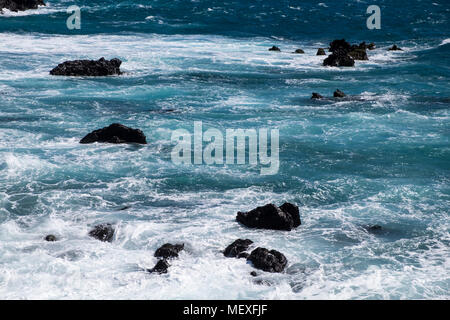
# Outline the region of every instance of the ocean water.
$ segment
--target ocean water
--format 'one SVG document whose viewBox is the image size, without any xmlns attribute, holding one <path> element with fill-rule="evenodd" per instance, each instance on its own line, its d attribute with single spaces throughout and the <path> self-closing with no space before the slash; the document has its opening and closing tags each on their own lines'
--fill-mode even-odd
<svg viewBox="0 0 450 320">
<path fill-rule="evenodd" d="M 144 1 L 53 1 L 38 10 L 0 15 L 0 299 L 450 299 L 450 119 L 450 2 L 443 0 L 375 1 L 214 1 L 196 0 Z M 276 175 L 262 176 L 258 165 L 175 165 L 171 160 L 171 131 L 182 128 L 193 131 L 194 120 L 223 131 L 230 128 L 280 129 L 280 169 Z M 246 229 L 235 222 L 235 213 L 271 202 L 279 205 L 286 201 L 298 204 L 303 225 L 290 232 Z M 258 245 L 283 252 L 290 263 L 282 274 L 263 273 L 255 278 L 249 275 L 253 268 L 242 259 L 224 258 L 220 251 L 237 238 L 250 238 Z M 356 67 L 347 69 L 323 67 L 316 51 L 338 37 L 353 42 L 375 42 L 377 49 L 368 52 L 370 61 L 356 61 Z M 124 75 L 98 78 L 51 77 L 48 71 L 65 60 L 101 58 L 121 58 Z M 82 145 L 77 142 L 88 132 L 116 122 L 144 130 L 149 144 L 144 146 L 96 144 Z M 141 270 L 155 266 L 154 250 L 166 242 L 185 242 L 186 248 L 165 275 L 148 274 Z M 115 223 L 116 231 L 113 243 L 102 243 L 87 236 L 92 225 L 105 222 Z M 381 30 L 366 29 L 366 8 L 373 3 L 381 7 Z M 81 30 L 66 29 L 67 7 L 74 4 L 81 8 Z M 343 100 L 310 101 L 312 91 L 329 97 L 338 88 L 350 96 Z M 49 233 L 59 236 L 60 242 L 45 242 L 42 238 Z M 382 225 L 382 232 L 368 233 L 365 226 Z M 396 52 L 385 50 L 395 43 L 405 50 Z M 282 53 L 267 51 L 271 45 L 280 46 Z M 304 48 L 304 55 L 290 54 L 297 48 Z"/>
</svg>

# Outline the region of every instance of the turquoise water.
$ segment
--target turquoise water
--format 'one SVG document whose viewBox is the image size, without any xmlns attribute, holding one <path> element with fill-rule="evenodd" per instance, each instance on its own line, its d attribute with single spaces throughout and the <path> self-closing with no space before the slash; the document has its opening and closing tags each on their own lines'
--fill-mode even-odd
<svg viewBox="0 0 450 320">
<path fill-rule="evenodd" d="M 319 3 L 311 1 L 106 1 L 52 1 L 49 6 L 32 12 L 0 14 L 0 298 L 172 299 L 176 298 L 211 299 L 329 299 L 448 299 L 450 295 L 449 215 L 450 199 L 450 77 L 449 60 L 450 48 L 449 5 L 447 1 L 377 1 L 382 15 L 382 30 L 366 29 L 367 3 L 356 1 Z M 194 121 L 202 121 L 205 128 L 229 129 L 233 128 L 280 129 L 280 171 L 274 176 L 261 176 L 259 166 L 239 165 L 174 165 L 171 160 L 171 131 L 182 128 L 193 132 Z M 254 269 L 243 260 L 224 258 L 220 251 L 239 237 L 251 238 L 258 245 L 282 251 L 290 262 L 285 273 L 259 276 L 268 283 L 261 286 L 248 274 Z M 303 225 L 291 232 L 246 229 L 235 222 L 235 213 L 271 202 L 280 204 L 286 200 L 299 205 Z M 101 57 L 122 59 L 124 75 L 97 79 L 53 77 L 47 73 L 60 62 L 80 58 L 97 59 Z M 315 55 L 318 47 L 326 47 L 334 38 L 345 38 L 353 43 L 362 41 L 375 42 L 378 48 L 368 52 L 370 61 L 357 61 L 354 69 L 321 67 L 323 58 Z M 144 146 L 95 144 L 82 146 L 77 142 L 90 131 L 117 122 L 144 130 L 149 144 Z M 154 267 L 153 251 L 165 242 L 185 242 L 186 249 L 172 265 L 167 276 L 148 275 L 140 269 Z M 88 237 L 89 227 L 102 222 L 115 223 L 117 231 L 113 243 L 101 243 Z M 66 29 L 67 7 L 74 4 L 81 6 L 82 30 Z M 312 91 L 329 97 L 337 87 L 350 96 L 344 100 L 310 101 Z M 365 225 L 380 224 L 384 231 L 374 234 L 366 232 Z M 62 239 L 54 243 L 43 242 L 43 237 L 51 232 Z M 398 52 L 385 51 L 394 42 L 405 50 Z M 273 44 L 283 49 L 281 53 L 267 51 Z M 305 55 L 290 54 L 297 48 L 304 49 Z"/>
</svg>

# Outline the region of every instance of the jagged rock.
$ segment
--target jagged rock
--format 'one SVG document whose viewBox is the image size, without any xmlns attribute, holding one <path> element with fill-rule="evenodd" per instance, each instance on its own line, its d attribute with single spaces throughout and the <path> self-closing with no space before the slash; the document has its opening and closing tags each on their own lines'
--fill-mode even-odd
<svg viewBox="0 0 450 320">
<path fill-rule="evenodd" d="M 151 269 L 147 269 L 147 272 L 152 273 L 156 273 L 163 274 L 168 272 L 167 269 L 169 268 L 170 264 L 164 259 L 160 259 L 155 266 Z"/>
<path fill-rule="evenodd" d="M 184 249 L 184 244 L 175 244 L 175 245 L 168 243 L 167 243 L 162 246 L 156 250 L 154 256 L 166 259 L 178 257 L 178 253 Z"/>
<path fill-rule="evenodd" d="M 355 60 L 368 60 L 368 58 L 367 53 L 365 49 L 357 48 L 353 48 L 348 54 Z"/>
<path fill-rule="evenodd" d="M 348 67 L 353 67 L 355 63 L 354 59 L 348 54 L 348 52 L 343 49 L 337 49 L 323 61 L 323 66 L 327 66 Z"/>
<path fill-rule="evenodd" d="M 1 14 L 2 9 L 7 9 L 14 12 L 23 11 L 31 9 L 37 9 L 39 5 L 40 6 L 45 6 L 45 4 L 43 0 L 0 0 L 0 12 Z"/>
<path fill-rule="evenodd" d="M 292 53 L 300 54 L 304 54 L 305 52 L 301 49 L 297 49 Z"/>
<path fill-rule="evenodd" d="M 390 51 L 402 51 L 404 50 L 398 47 L 398 46 L 394 44 L 391 48 L 387 49 Z"/>
<path fill-rule="evenodd" d="M 349 52 L 351 48 L 351 45 L 343 39 L 339 40 L 335 40 L 330 43 L 329 51 L 334 53 L 334 52 L 338 50 L 342 50 L 346 52 Z"/>
<path fill-rule="evenodd" d="M 318 93 L 313 92 L 312 95 L 311 99 L 321 99 L 324 97 Z"/>
<path fill-rule="evenodd" d="M 344 92 L 343 92 L 338 89 L 333 93 L 333 95 L 334 97 L 341 98 L 346 96 Z"/>
<path fill-rule="evenodd" d="M 120 66 L 122 61 L 116 58 L 109 60 L 107 60 L 103 57 L 96 61 L 94 60 L 81 60 L 67 61 L 60 64 L 49 72 L 51 75 L 62 76 L 98 76 L 119 75 L 123 73 L 120 70 Z"/>
<path fill-rule="evenodd" d="M 226 248 L 223 253 L 226 257 L 240 257 L 238 258 L 244 257 L 246 258 L 244 251 L 248 250 L 249 246 L 254 242 L 248 239 L 237 239 Z"/>
<path fill-rule="evenodd" d="M 273 47 L 269 48 L 269 51 L 281 51 L 280 48 L 279 48 L 276 46 L 271 46 Z"/>
<path fill-rule="evenodd" d="M 112 242 L 115 230 L 114 229 L 111 224 L 107 223 L 105 224 L 101 224 L 94 227 L 89 233 L 90 236 L 104 242 Z"/>
<path fill-rule="evenodd" d="M 259 247 L 253 250 L 248 258 L 248 261 L 252 262 L 253 266 L 258 269 L 268 272 L 282 272 L 287 264 L 287 260 L 285 256 L 281 253 L 275 250 L 269 250 L 265 248 Z"/>
<path fill-rule="evenodd" d="M 257 272 L 253 271 L 250 273 L 251 276 L 256 277 L 258 275 Z"/>
<path fill-rule="evenodd" d="M 277 230 L 284 230 L 289 231 L 301 224 L 298 211 L 293 210 L 290 206 L 285 205 L 278 207 L 273 204 L 267 204 L 267 205 L 254 209 L 248 212 L 238 212 L 236 218 L 237 221 L 250 228 L 270 229 Z"/>
<path fill-rule="evenodd" d="M 376 47 L 377 46 L 373 43 L 369 43 L 371 44 L 367 45 L 367 49 L 370 50 L 374 50 Z"/>
<path fill-rule="evenodd" d="M 44 239 L 47 241 L 51 242 L 56 241 L 57 241 L 57 240 L 56 236 L 52 235 L 47 235 Z"/>
<path fill-rule="evenodd" d="M 107 127 L 93 131 L 81 139 L 80 143 L 85 144 L 97 142 L 112 143 L 118 144 L 119 143 L 131 143 L 146 144 L 146 138 L 144 134 L 141 130 L 137 129 L 130 128 L 120 124 L 114 123 Z"/>
<path fill-rule="evenodd" d="M 317 51 L 317 54 L 315 54 L 319 56 L 320 55 L 326 55 L 325 50 L 323 48 L 319 48 Z"/>
<path fill-rule="evenodd" d="M 285 203 L 279 207 L 282 211 L 288 213 L 292 217 L 293 221 L 293 227 L 295 228 L 301 225 L 299 210 L 298 206 L 295 205 L 287 202 Z"/>
</svg>

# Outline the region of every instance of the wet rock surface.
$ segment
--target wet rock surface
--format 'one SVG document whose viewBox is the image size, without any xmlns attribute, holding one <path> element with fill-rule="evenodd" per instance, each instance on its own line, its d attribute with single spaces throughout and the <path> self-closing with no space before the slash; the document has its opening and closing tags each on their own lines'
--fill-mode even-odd
<svg viewBox="0 0 450 320">
<path fill-rule="evenodd" d="M 116 58 L 109 60 L 107 60 L 103 57 L 98 60 L 79 60 L 67 61 L 60 64 L 56 67 L 50 71 L 50 74 L 56 76 L 100 76 L 119 75 L 123 73 L 120 70 L 120 66 L 122 63 L 122 61 Z"/>
<path fill-rule="evenodd" d="M 146 137 L 142 131 L 138 129 L 134 129 L 123 125 L 118 123 L 114 123 L 107 127 L 93 131 L 80 140 L 80 144 L 86 144 L 98 142 L 119 144 L 124 143 L 130 143 L 147 144 Z"/>
</svg>

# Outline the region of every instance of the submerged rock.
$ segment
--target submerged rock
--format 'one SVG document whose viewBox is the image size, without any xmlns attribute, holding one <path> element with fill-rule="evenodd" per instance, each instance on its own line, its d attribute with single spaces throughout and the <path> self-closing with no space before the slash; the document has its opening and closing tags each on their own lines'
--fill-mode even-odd
<svg viewBox="0 0 450 320">
<path fill-rule="evenodd" d="M 168 243 L 166 243 L 156 250 L 154 256 L 166 259 L 178 257 L 178 253 L 184 249 L 184 244 L 175 244 L 175 245 Z"/>
<path fill-rule="evenodd" d="M 170 265 L 165 259 L 160 259 L 155 266 L 151 269 L 147 269 L 147 272 L 152 273 L 156 273 L 163 274 L 168 272 L 168 269 Z"/>
<path fill-rule="evenodd" d="M 279 48 L 276 46 L 271 46 L 273 47 L 269 48 L 269 51 L 281 51 L 280 48 Z"/>
<path fill-rule="evenodd" d="M 293 53 L 300 54 L 304 54 L 305 53 L 304 50 L 300 49 L 296 49 Z"/>
<path fill-rule="evenodd" d="M 335 97 L 341 98 L 346 96 L 344 92 L 343 92 L 338 89 L 333 93 L 334 98 Z"/>
<path fill-rule="evenodd" d="M 45 4 L 43 0 L 0 0 L 0 14 L 2 9 L 7 9 L 14 12 L 23 11 L 31 9 L 37 9 L 39 5 L 40 6 L 45 6 Z"/>
<path fill-rule="evenodd" d="M 398 47 L 398 46 L 394 44 L 391 48 L 388 49 L 388 51 L 402 51 L 404 50 Z"/>
<path fill-rule="evenodd" d="M 370 225 L 365 227 L 368 232 L 371 233 L 378 233 L 382 231 L 382 226 L 378 225 Z"/>
<path fill-rule="evenodd" d="M 62 76 L 98 76 L 119 75 L 123 73 L 120 70 L 120 66 L 122 61 L 116 58 L 110 60 L 106 60 L 103 57 L 96 61 L 94 60 L 81 60 L 67 61 L 60 64 L 49 72 L 51 75 Z"/>
<path fill-rule="evenodd" d="M 105 224 L 101 224 L 96 226 L 89 232 L 89 236 L 90 236 L 104 242 L 112 242 L 115 230 L 114 229 L 111 224 L 107 223 Z"/>
<path fill-rule="evenodd" d="M 292 204 L 285 204 L 279 207 L 273 204 L 267 204 L 267 205 L 254 209 L 248 212 L 238 212 L 236 218 L 237 221 L 248 227 L 253 228 L 281 230 L 289 231 L 301 224 L 298 207 Z"/>
<path fill-rule="evenodd" d="M 268 272 L 282 272 L 287 264 L 287 260 L 285 256 L 281 253 L 275 250 L 269 250 L 265 248 L 259 247 L 253 250 L 248 258 L 248 261 L 252 262 L 253 266 L 258 269 Z"/>
<path fill-rule="evenodd" d="M 117 144 L 122 143 L 130 143 L 147 144 L 146 138 L 144 134 L 141 130 L 137 129 L 130 128 L 118 123 L 114 123 L 107 127 L 100 129 L 94 131 L 85 136 L 80 142 L 82 144 L 94 143 L 95 142 L 113 143 Z"/>
<path fill-rule="evenodd" d="M 48 235 L 44 238 L 46 242 L 47 241 L 52 242 L 54 241 L 57 241 L 57 239 L 55 235 L 50 235 L 52 234 Z"/>
<path fill-rule="evenodd" d="M 322 55 L 326 55 L 325 50 L 323 48 L 319 48 L 317 51 L 316 55 L 319 55 L 317 56 Z"/>
<path fill-rule="evenodd" d="M 313 92 L 312 95 L 311 99 L 321 99 L 324 97 L 318 93 Z"/>
<path fill-rule="evenodd" d="M 244 251 L 248 250 L 249 246 L 254 243 L 252 242 L 254 241 L 247 239 L 237 239 L 226 248 L 223 253 L 226 257 L 230 257 L 247 258 L 246 254 Z"/>
</svg>

